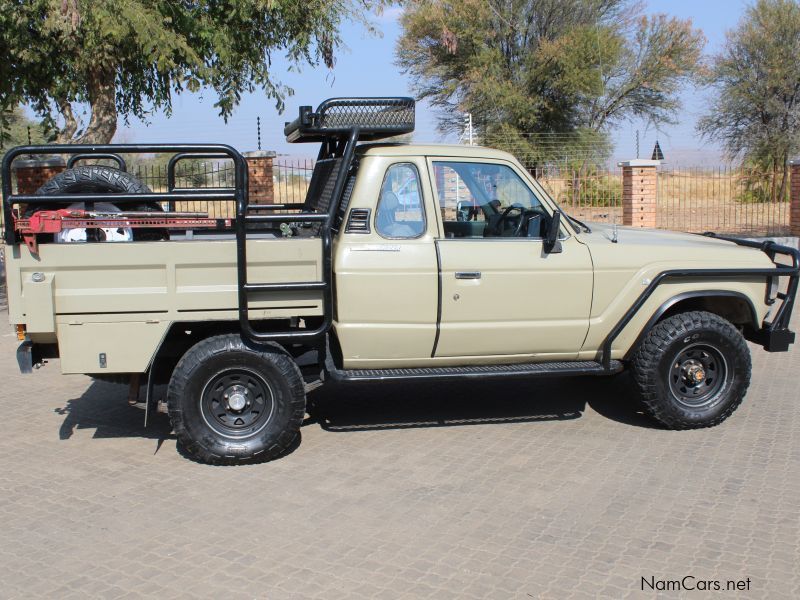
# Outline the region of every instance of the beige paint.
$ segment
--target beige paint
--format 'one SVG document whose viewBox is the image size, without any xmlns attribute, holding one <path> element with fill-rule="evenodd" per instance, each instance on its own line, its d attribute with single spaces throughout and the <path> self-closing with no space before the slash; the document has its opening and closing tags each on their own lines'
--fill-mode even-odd
<svg viewBox="0 0 800 600">
<path fill-rule="evenodd" d="M 437 221 L 431 211 L 431 188 L 424 159 L 417 157 L 398 159 L 383 157 L 367 157 L 361 161 L 358 180 L 350 199 L 350 208 L 371 208 L 371 232 L 367 234 L 342 232 L 337 239 L 334 250 L 334 257 L 337 304 L 335 327 L 343 352 L 346 365 L 367 364 L 371 361 L 389 361 L 392 365 L 409 359 L 430 360 L 436 329 L 438 276 L 434 240 L 438 233 Z M 400 162 L 414 164 L 419 172 L 426 216 L 426 231 L 420 238 L 407 240 L 384 239 L 377 233 L 375 225 L 375 208 L 384 174 L 391 165 Z"/>
<path fill-rule="evenodd" d="M 591 235 L 563 222 L 561 254 L 544 254 L 540 239 L 444 239 L 429 162 L 436 159 L 490 161 L 508 163 L 531 187 L 550 213 L 557 206 L 512 156 L 496 150 L 462 146 L 418 146 L 378 144 L 360 147 L 361 166 L 349 207 L 372 208 L 372 231 L 366 235 L 339 233 L 334 242 L 336 308 L 334 325 L 348 367 L 390 367 L 506 363 L 571 358 L 595 358 L 608 333 L 658 272 L 674 268 L 768 267 L 772 264 L 763 252 L 693 235 L 620 228 L 616 244 L 609 226 L 594 224 Z M 43 245 L 37 258 L 24 247 L 6 247 L 10 322 L 26 324 L 34 342 L 59 341 L 64 373 L 98 372 L 98 353 L 107 354 L 107 372 L 143 372 L 172 322 L 237 320 L 235 240 Z M 427 228 L 421 238 L 410 240 L 383 239 L 374 229 L 375 205 L 386 168 L 397 162 L 413 162 L 420 174 Z M 248 277 L 251 282 L 315 281 L 321 278 L 321 244 L 319 239 L 268 239 L 248 241 Z M 761 321 L 767 313 L 764 279 L 734 278 L 728 281 L 693 279 L 662 284 L 613 345 L 613 357 L 623 357 L 651 314 L 663 303 L 683 290 L 732 290 L 750 297 Z M 252 295 L 250 307 L 252 319 L 322 314 L 321 292 Z M 437 243 L 442 265 L 442 317 L 436 356 L 431 356 L 436 338 L 438 285 Z M 455 271 L 481 271 L 481 280 L 455 280 Z M 33 282 L 33 273 L 44 273 L 44 281 Z"/>
<path fill-rule="evenodd" d="M 561 253 L 546 254 L 541 240 L 505 238 L 465 239 L 444 239 L 439 242 L 442 267 L 442 315 L 440 336 L 436 356 L 444 357 L 503 354 L 547 355 L 553 358 L 574 358 L 588 331 L 592 292 L 592 271 L 590 254 L 586 246 L 571 238 L 563 240 Z M 456 272 L 481 272 L 481 279 L 456 279 Z"/>
<path fill-rule="evenodd" d="M 235 240 L 201 241 L 188 241 L 91 244 L 41 244 L 38 256 L 32 255 L 26 246 L 6 247 L 10 323 L 24 323 L 40 343 L 58 339 L 62 355 L 61 364 L 63 373 L 97 372 L 97 355 L 99 347 L 116 348 L 114 361 L 109 354 L 108 372 L 137 372 L 146 368 L 169 325 L 174 322 L 233 320 L 238 319 Z M 248 277 L 251 282 L 315 281 L 321 279 L 321 242 L 317 239 L 266 239 L 248 241 Z M 322 315 L 321 292 L 281 293 L 251 294 L 251 319 Z M 33 273 L 43 273 L 44 282 L 33 282 Z"/>
</svg>

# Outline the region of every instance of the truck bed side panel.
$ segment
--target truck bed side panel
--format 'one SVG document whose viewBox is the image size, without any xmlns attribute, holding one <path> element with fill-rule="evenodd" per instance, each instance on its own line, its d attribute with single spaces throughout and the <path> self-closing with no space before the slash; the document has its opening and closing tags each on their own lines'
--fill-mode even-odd
<svg viewBox="0 0 800 600">
<path fill-rule="evenodd" d="M 181 321 L 237 320 L 238 313 L 235 240 L 208 241 L 71 244 L 41 244 L 38 255 L 32 255 L 26 246 L 6 246 L 10 322 L 26 324 L 40 342 L 59 340 L 63 356 L 70 356 L 62 365 L 63 372 L 98 372 L 98 353 L 104 352 L 93 340 L 106 340 L 106 346 L 114 346 L 119 339 L 127 339 L 129 348 L 107 358 L 107 372 L 136 372 L 145 369 L 170 323 Z M 322 279 L 321 244 L 319 239 L 272 239 L 248 240 L 248 279 L 252 282 L 316 281 Z M 322 315 L 322 294 L 318 291 L 302 292 L 268 292 L 250 295 L 251 319 L 299 317 Z"/>
</svg>

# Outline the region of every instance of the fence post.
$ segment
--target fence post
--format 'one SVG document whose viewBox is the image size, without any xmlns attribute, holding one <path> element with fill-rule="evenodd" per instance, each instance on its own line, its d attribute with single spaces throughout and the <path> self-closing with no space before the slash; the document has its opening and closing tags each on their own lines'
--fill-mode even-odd
<svg viewBox="0 0 800 600">
<path fill-rule="evenodd" d="M 66 166 L 63 158 L 57 156 L 55 157 L 33 158 L 15 161 L 12 165 L 12 171 L 15 173 L 17 185 L 17 193 L 22 194 L 33 194 L 51 178 L 65 170 Z"/>
<path fill-rule="evenodd" d="M 277 153 L 273 151 L 258 151 L 244 152 L 243 154 L 248 164 L 249 192 L 249 200 L 251 204 L 274 204 L 273 168 L 273 160 Z"/>
<path fill-rule="evenodd" d="M 800 158 L 789 161 L 790 169 L 790 235 L 795 236 L 800 236 Z"/>
<path fill-rule="evenodd" d="M 655 228 L 657 204 L 656 199 L 657 167 L 660 162 L 656 160 L 636 159 L 619 163 L 622 168 L 623 182 L 622 204 L 623 208 L 623 225 L 644 228 Z"/>
</svg>

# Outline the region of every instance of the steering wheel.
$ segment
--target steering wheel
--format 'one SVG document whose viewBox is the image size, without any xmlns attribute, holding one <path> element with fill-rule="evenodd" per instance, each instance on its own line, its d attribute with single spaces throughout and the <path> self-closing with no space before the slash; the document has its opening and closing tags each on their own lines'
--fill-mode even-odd
<svg viewBox="0 0 800 600">
<path fill-rule="evenodd" d="M 510 213 L 517 211 L 519 212 L 518 221 L 511 236 L 512 237 L 519 237 L 521 233 L 525 220 L 524 215 L 526 208 L 518 203 L 514 203 L 504 209 L 500 217 L 497 221 L 494 227 L 494 231 L 497 236 L 502 236 L 505 228 L 504 226 L 506 222 L 511 220 Z"/>
</svg>

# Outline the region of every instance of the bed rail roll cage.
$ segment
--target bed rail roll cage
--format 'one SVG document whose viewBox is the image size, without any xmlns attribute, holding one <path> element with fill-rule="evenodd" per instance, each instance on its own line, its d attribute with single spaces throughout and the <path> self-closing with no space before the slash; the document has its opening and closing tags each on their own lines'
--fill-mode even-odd
<svg viewBox="0 0 800 600">
<path fill-rule="evenodd" d="M 21 240 L 15 229 L 14 204 L 48 208 L 83 202 L 90 207 L 99 202 L 109 202 L 119 205 L 164 201 L 174 213 L 176 201 L 221 200 L 234 201 L 236 205 L 235 234 L 236 238 L 238 315 L 242 334 L 253 342 L 308 342 L 323 347 L 325 335 L 331 327 L 333 311 L 332 229 L 343 198 L 346 183 L 355 166 L 355 148 L 359 141 L 372 141 L 413 132 L 415 122 L 415 104 L 412 98 L 391 97 L 387 98 L 334 98 L 322 102 L 315 112 L 310 106 L 300 107 L 298 119 L 286 124 L 283 132 L 290 143 L 321 142 L 318 161 L 335 160 L 337 166 L 327 175 L 335 179 L 328 206 L 317 206 L 310 196 L 303 205 L 291 204 L 258 205 L 258 210 L 300 210 L 289 214 L 255 214 L 249 203 L 247 162 L 242 154 L 232 147 L 224 144 L 119 144 L 97 145 L 40 145 L 20 146 L 7 151 L 2 162 L 3 234 L 7 243 L 20 244 Z M 134 154 L 172 154 L 167 171 L 167 192 L 153 192 L 145 194 L 87 193 L 44 195 L 13 193 L 11 173 L 14 160 L 22 156 L 68 155 L 68 167 L 72 168 L 78 161 L 106 159 L 114 161 L 120 170 L 127 171 L 127 166 L 121 155 Z M 318 223 L 322 247 L 322 276 L 320 280 L 277 283 L 253 283 L 247 279 L 247 254 L 248 224 L 298 223 Z M 281 331 L 258 331 L 249 319 L 249 294 L 284 291 L 321 291 L 323 298 L 323 316 L 321 324 L 312 329 L 289 329 Z M 175 168 L 182 159 L 231 159 L 234 172 L 234 186 L 213 188 L 176 188 Z"/>
</svg>

